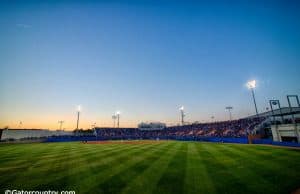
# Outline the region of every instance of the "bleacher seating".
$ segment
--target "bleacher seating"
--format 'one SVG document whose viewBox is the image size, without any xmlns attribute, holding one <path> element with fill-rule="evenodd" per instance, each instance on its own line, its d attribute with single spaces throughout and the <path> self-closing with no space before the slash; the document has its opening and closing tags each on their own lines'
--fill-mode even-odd
<svg viewBox="0 0 300 194">
<path fill-rule="evenodd" d="M 236 120 L 211 123 L 194 124 L 188 125 L 167 127 L 161 130 L 154 130 L 150 131 L 140 130 L 137 128 L 96 128 L 97 139 L 107 140 L 110 139 L 157 139 L 155 138 L 164 139 L 194 139 L 206 137 L 225 138 L 246 138 L 249 133 L 254 130 L 254 127 L 264 120 L 261 118 L 254 118 L 252 119 L 242 119 Z"/>
</svg>

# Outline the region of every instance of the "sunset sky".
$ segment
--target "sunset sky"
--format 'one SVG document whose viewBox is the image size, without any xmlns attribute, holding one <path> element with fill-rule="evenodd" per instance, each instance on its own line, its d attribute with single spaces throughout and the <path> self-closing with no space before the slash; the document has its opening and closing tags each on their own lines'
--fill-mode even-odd
<svg viewBox="0 0 300 194">
<path fill-rule="evenodd" d="M 187 113 L 186 121 L 208 122 L 213 114 L 217 120 L 229 119 L 225 107 L 233 106 L 233 118 L 240 118 L 255 113 L 251 94 L 245 85 L 246 81 L 257 79 L 257 86 L 255 90 L 259 111 L 265 110 L 269 99 L 279 99 L 285 107 L 287 94 L 300 94 L 300 4 L 295 1 L 275 1 L 233 1 L 225 3 L 221 1 L 145 1 L 88 1 L 40 1 L 0 1 L 0 127 L 8 126 L 15 129 L 21 120 L 24 128 L 42 128 L 57 129 L 59 120 L 65 120 L 64 128 L 73 130 L 76 126 L 76 105 L 82 105 L 80 128 L 89 128 L 95 121 L 99 127 L 114 125 L 111 116 L 117 110 L 121 111 L 120 127 L 135 127 L 140 121 L 162 121 L 170 125 L 179 123 L 180 116 L 178 108 L 183 105 Z"/>
</svg>

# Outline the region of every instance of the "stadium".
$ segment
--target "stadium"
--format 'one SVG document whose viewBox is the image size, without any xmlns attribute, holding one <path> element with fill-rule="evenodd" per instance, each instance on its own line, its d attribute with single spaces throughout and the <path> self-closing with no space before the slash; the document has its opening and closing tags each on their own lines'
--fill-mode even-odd
<svg viewBox="0 0 300 194">
<path fill-rule="evenodd" d="M 300 1 L 272 0 L 247 1 L 203 0 L 199 1 L 181 0 L 172 1 L 126 0 L 78 0 L 74 1 L 32 0 L 2 0 L 0 6 L 0 194 L 204 194 L 300 194 L 300 64 Z"/>
<path fill-rule="evenodd" d="M 56 191 L 73 191 L 80 193 L 220 193 L 295 193 L 299 187 L 300 178 L 299 174 L 300 166 L 299 121 L 300 107 L 287 107 L 275 109 L 271 105 L 272 111 L 266 112 L 240 119 L 218 122 L 185 124 L 182 117 L 182 125 L 176 126 L 167 126 L 162 123 L 141 123 L 138 128 L 101 128 L 95 127 L 89 130 L 76 130 L 72 132 L 58 131 L 7 129 L 1 130 L 1 141 L 0 147 L 1 157 L 1 185 L 3 190 L 20 187 L 24 190 L 35 190 L 42 191 L 46 188 Z M 182 114 L 183 109 L 179 109 Z"/>
</svg>

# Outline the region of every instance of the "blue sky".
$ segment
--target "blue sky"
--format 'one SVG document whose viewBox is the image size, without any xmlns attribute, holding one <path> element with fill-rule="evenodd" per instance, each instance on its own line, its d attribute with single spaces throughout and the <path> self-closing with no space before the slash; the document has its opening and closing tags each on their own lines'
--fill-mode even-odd
<svg viewBox="0 0 300 194">
<path fill-rule="evenodd" d="M 233 1 L 226 3 L 219 1 L 140 1 L 88 1 L 40 2 L 3 1 L 0 7 L 0 66 L 1 70 L 0 85 L 1 92 L 0 103 L 0 125 L 16 127 L 21 120 L 24 127 L 45 128 L 58 128 L 57 120 L 65 120 L 65 127 L 71 129 L 75 127 L 75 108 L 78 103 L 82 105 L 81 127 L 88 128 L 94 121 L 99 126 L 112 126 L 111 115 L 117 110 L 121 111 L 121 126 L 134 126 L 141 121 L 161 121 L 176 125 L 179 121 L 179 106 L 185 105 L 188 121 L 209 121 L 213 114 L 217 120 L 229 119 L 224 108 L 229 105 L 234 106 L 233 117 L 238 118 L 254 113 L 254 108 L 250 93 L 245 84 L 248 80 L 255 79 L 259 82 L 256 91 L 259 112 L 267 108 L 269 99 L 279 99 L 286 105 L 286 94 L 300 94 L 300 54 L 300 4 L 295 1 L 253 1 L 246 3 L 242 1 Z"/>
</svg>

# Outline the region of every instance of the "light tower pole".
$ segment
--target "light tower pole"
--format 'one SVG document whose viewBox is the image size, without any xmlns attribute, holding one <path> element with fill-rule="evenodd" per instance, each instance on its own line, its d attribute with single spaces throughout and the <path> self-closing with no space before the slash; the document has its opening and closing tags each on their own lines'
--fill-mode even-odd
<svg viewBox="0 0 300 194">
<path fill-rule="evenodd" d="M 182 106 L 178 109 L 180 110 L 181 120 L 181 125 L 184 125 L 184 119 L 185 115 L 184 110 L 184 106 Z"/>
<path fill-rule="evenodd" d="M 21 121 L 20 120 L 18 128 L 21 129 L 23 125 L 23 122 Z"/>
<path fill-rule="evenodd" d="M 78 131 L 79 123 L 80 115 L 81 107 L 82 106 L 78 105 L 77 110 L 77 124 L 76 128 Z"/>
<path fill-rule="evenodd" d="M 258 117 L 258 113 L 256 101 L 255 97 L 254 90 L 256 86 L 256 80 L 252 80 L 252 81 L 247 82 L 247 86 L 251 91 L 252 95 L 255 108 L 256 114 L 257 118 Z"/>
<path fill-rule="evenodd" d="M 112 115 L 113 122 L 113 126 L 115 129 L 115 124 L 117 117 L 115 113 L 114 115 Z"/>
<path fill-rule="evenodd" d="M 227 106 L 229 107 L 224 108 L 229 111 L 229 118 L 231 122 L 232 119 L 232 115 L 231 110 L 234 108 L 231 106 Z"/>
<path fill-rule="evenodd" d="M 62 124 L 63 126 L 64 120 L 63 122 L 62 120 L 57 122 L 60 124 L 60 129 L 59 127 L 60 131 L 62 128 Z"/>
<path fill-rule="evenodd" d="M 120 111 L 118 111 L 116 112 L 117 122 L 117 128 L 119 128 L 119 124 L 120 116 Z"/>
</svg>

